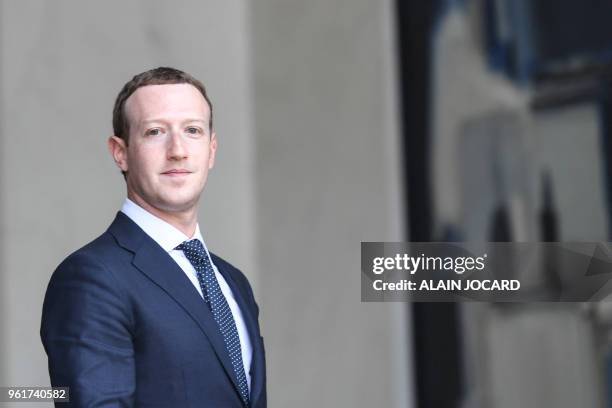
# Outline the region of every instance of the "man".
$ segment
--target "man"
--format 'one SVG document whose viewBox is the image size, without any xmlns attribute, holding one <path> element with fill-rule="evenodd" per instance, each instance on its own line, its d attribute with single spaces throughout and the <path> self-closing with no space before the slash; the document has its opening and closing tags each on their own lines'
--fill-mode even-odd
<svg viewBox="0 0 612 408">
<path fill-rule="evenodd" d="M 51 385 L 70 387 L 70 403 L 61 406 L 90 407 L 266 407 L 264 348 L 258 325 L 258 308 L 248 281 L 241 272 L 206 249 L 197 221 L 199 198 L 214 162 L 218 142 L 213 128 L 212 107 L 203 85 L 189 74 L 170 68 L 158 68 L 137 75 L 123 87 L 116 100 L 113 115 L 114 136 L 109 137 L 108 147 L 127 184 L 127 198 L 121 210 L 105 233 L 64 260 L 54 273 L 48 287 L 43 307 L 41 338 L 49 359 Z"/>
</svg>

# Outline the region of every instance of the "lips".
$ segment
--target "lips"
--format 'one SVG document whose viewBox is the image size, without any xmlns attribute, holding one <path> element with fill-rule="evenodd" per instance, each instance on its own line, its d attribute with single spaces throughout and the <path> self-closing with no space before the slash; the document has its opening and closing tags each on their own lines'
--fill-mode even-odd
<svg viewBox="0 0 612 408">
<path fill-rule="evenodd" d="M 191 172 L 185 169 L 172 169 L 162 173 L 163 175 L 179 177 L 177 176 L 184 176 L 190 174 L 191 174 Z"/>
</svg>

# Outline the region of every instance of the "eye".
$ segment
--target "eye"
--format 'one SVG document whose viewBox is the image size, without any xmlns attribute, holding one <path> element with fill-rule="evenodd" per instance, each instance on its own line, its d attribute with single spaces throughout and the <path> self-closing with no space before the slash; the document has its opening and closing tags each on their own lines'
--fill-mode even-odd
<svg viewBox="0 0 612 408">
<path fill-rule="evenodd" d="M 146 136 L 157 136 L 162 134 L 163 132 L 161 128 L 151 128 L 153 129 L 148 129 L 145 133 Z"/>
<path fill-rule="evenodd" d="M 202 129 L 198 127 L 191 126 L 186 128 L 186 132 L 191 135 L 198 135 L 202 134 Z"/>
</svg>

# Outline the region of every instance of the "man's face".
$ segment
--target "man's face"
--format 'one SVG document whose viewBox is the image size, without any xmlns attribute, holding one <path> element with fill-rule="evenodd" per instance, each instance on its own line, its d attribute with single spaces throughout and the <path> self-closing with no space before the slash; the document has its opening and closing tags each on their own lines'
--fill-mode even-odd
<svg viewBox="0 0 612 408">
<path fill-rule="evenodd" d="M 167 213 L 179 213 L 194 209 L 207 180 L 208 171 L 213 167 L 217 143 L 215 134 L 209 131 L 210 115 L 210 108 L 200 92 L 190 84 L 147 85 L 138 89 L 125 102 L 125 113 L 130 125 L 128 146 L 118 137 L 111 137 L 109 144 L 117 165 L 127 173 L 128 196 L 134 201 L 147 209 Z"/>
</svg>

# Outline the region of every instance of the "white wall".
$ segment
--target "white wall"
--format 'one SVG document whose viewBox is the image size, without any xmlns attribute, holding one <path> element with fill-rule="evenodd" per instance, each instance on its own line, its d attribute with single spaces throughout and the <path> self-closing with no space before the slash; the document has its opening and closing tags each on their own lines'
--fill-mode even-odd
<svg viewBox="0 0 612 408">
<path fill-rule="evenodd" d="M 18 2 L 0 0 L 0 151 L 2 168 L 0 174 L 1 336 L 2 385 L 48 385 L 46 359 L 38 334 L 43 294 L 52 270 L 67 254 L 104 232 L 124 198 L 124 183 L 106 150 L 105 141 L 111 130 L 111 109 L 118 90 L 132 75 L 155 66 L 168 65 L 184 69 L 204 81 L 213 100 L 219 145 L 218 160 L 204 193 L 201 224 L 208 246 L 240 267 L 251 278 L 260 306 L 268 360 L 268 393 L 271 407 L 330 406 L 407 406 L 412 389 L 409 374 L 408 316 L 403 305 L 360 303 L 360 240 L 401 240 L 403 229 L 396 114 L 392 1 L 343 0 L 325 1 L 190 1 Z"/>
<path fill-rule="evenodd" d="M 408 398 L 412 393 L 407 371 L 406 316 L 401 305 L 359 303 L 360 241 L 401 240 L 403 224 L 400 205 L 399 146 L 395 99 L 393 30 L 394 26 L 393 1 L 374 2 L 367 0 L 315 0 L 311 1 L 261 0 L 253 10 L 257 179 L 257 251 L 261 273 L 260 296 L 263 300 L 264 325 L 270 386 L 282 384 L 282 388 L 272 388 L 269 399 L 272 407 L 381 407 L 408 406 Z"/>
<path fill-rule="evenodd" d="M 208 1 L 154 2 L 141 0 L 134 2 L 115 1 L 95 2 L 66 1 L 40 2 L 2 1 L 1 6 L 1 142 L 2 250 L 2 336 L 4 349 L 1 358 L 4 375 L 1 384 L 48 385 L 46 358 L 38 334 L 43 296 L 52 271 L 66 255 L 102 233 L 111 222 L 125 195 L 124 182 L 106 150 L 106 139 L 112 133 L 111 116 L 114 99 L 122 85 L 136 73 L 161 65 L 177 66 L 205 81 L 214 104 L 219 145 L 218 162 L 203 198 L 203 232 L 211 248 L 231 260 L 257 282 L 254 256 L 252 99 L 250 93 L 246 1 Z"/>
</svg>

